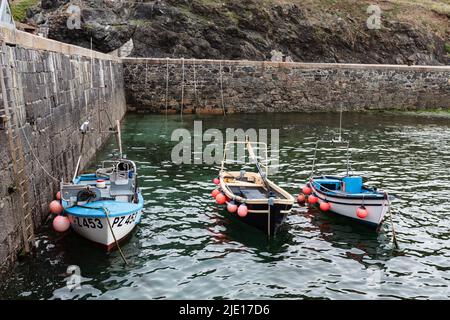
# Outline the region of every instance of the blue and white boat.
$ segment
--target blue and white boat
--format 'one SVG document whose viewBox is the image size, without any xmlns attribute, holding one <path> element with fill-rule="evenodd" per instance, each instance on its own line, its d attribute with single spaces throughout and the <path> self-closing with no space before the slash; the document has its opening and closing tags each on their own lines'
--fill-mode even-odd
<svg viewBox="0 0 450 320">
<path fill-rule="evenodd" d="M 72 182 L 68 183 L 61 183 L 61 201 L 64 209 L 64 213 L 69 219 L 73 230 L 87 239 L 104 246 L 109 250 L 116 247 L 120 241 L 126 239 L 140 221 L 143 208 L 144 200 L 138 188 L 137 169 L 134 162 L 123 158 L 120 137 L 120 127 L 118 123 L 118 131 L 120 154 L 118 159 L 103 162 L 101 168 L 97 169 L 95 173 L 84 174 L 78 175 L 80 159 Z M 83 141 L 87 130 L 88 122 L 81 129 L 83 136 Z"/>
<path fill-rule="evenodd" d="M 373 187 L 364 184 L 362 176 L 350 174 L 350 161 L 349 142 L 342 140 L 340 136 L 339 139 L 330 141 L 320 140 L 316 142 L 314 157 L 311 173 L 309 180 L 302 191 L 306 196 L 302 197 L 309 203 L 313 205 L 318 204 L 321 210 L 335 213 L 358 221 L 376 228 L 382 223 L 385 215 L 389 210 L 390 204 L 390 199 L 388 193 Z M 316 174 L 316 160 L 318 147 L 320 143 L 328 143 L 334 145 L 344 144 L 347 148 L 347 169 L 345 174 L 341 175 L 336 175 L 330 174 L 320 175 Z"/>
<path fill-rule="evenodd" d="M 387 193 L 365 185 L 361 176 L 355 176 L 347 175 L 342 177 L 336 176 L 315 176 L 310 178 L 308 185 L 312 189 L 312 194 L 316 196 L 318 201 L 319 207 L 324 209 L 362 222 L 370 226 L 377 227 L 381 224 L 385 215 L 389 209 L 389 199 Z M 323 203 L 328 205 L 320 205 Z"/>
</svg>

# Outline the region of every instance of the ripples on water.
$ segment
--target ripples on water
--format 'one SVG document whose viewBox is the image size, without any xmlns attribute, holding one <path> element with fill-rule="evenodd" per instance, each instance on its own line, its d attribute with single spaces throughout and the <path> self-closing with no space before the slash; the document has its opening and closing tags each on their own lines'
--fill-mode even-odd
<svg viewBox="0 0 450 320">
<path fill-rule="evenodd" d="M 108 299 L 186 299 L 329 298 L 333 299 L 448 298 L 450 278 L 450 205 L 449 200 L 450 120 L 399 115 L 344 114 L 344 137 L 350 141 L 353 158 L 352 166 L 355 171 L 366 175 L 369 184 L 381 187 L 397 197 L 392 204 L 401 251 L 393 251 L 390 222 L 386 221 L 378 234 L 340 217 L 296 206 L 281 233 L 269 242 L 264 235 L 232 219 L 216 206 L 210 195 L 213 185 L 210 181 L 217 173 L 217 167 L 198 165 L 175 166 L 170 160 L 171 147 L 176 143 L 170 142 L 171 131 L 180 127 L 193 130 L 193 117 L 159 116 L 151 115 L 127 115 L 123 127 L 123 143 L 128 157 L 137 161 L 141 188 L 146 201 L 145 212 L 140 225 L 122 249 L 131 265 L 124 267 L 118 252 L 106 253 L 72 233 L 57 235 L 47 226 L 40 232 L 37 257 L 20 262 L 0 292 L 2 298 L 67 299 L 93 298 Z M 203 121 L 203 128 L 280 128 L 280 171 L 271 178 L 295 195 L 309 174 L 315 141 L 319 138 L 333 138 L 337 134 L 338 116 L 334 114 L 298 114 L 270 115 L 237 115 L 196 118 Z M 319 156 L 327 158 L 319 168 L 331 171 L 344 168 L 345 152 L 333 152 L 326 148 Z M 71 291 L 67 288 L 65 271 L 69 265 L 79 265 L 83 276 L 81 289 Z M 116 145 L 112 141 L 98 157 L 99 161 L 109 156 Z"/>
</svg>

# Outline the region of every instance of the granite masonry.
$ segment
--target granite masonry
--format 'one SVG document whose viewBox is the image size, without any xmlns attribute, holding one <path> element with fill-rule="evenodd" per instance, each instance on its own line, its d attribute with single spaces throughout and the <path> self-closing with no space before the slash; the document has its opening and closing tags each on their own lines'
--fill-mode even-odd
<svg viewBox="0 0 450 320">
<path fill-rule="evenodd" d="M 223 113 L 223 108 L 227 113 L 282 112 L 314 112 L 338 110 L 341 106 L 346 110 L 389 109 L 450 108 L 450 66 L 421 66 L 297 63 L 273 62 L 200 60 L 123 58 L 126 96 L 129 109 L 139 112 L 150 112 L 165 113 L 167 108 L 167 113 Z"/>
<path fill-rule="evenodd" d="M 117 58 L 17 31 L 1 28 L 1 53 L 0 138 L 0 266 L 4 271 L 16 258 L 17 254 L 23 247 L 23 242 L 20 223 L 23 215 L 18 207 L 18 191 L 14 184 L 13 151 L 17 154 L 17 150 L 11 150 L 9 132 L 18 137 L 13 142 L 13 148 L 21 148 L 25 161 L 24 169 L 27 177 L 28 201 L 31 205 L 34 228 L 39 227 L 48 216 L 48 205 L 58 191 L 60 179 L 69 179 L 73 173 L 80 150 L 81 138 L 79 128 L 82 123 L 89 120 L 92 129 L 106 131 L 111 127 L 105 112 L 112 119 L 121 119 L 126 111 L 121 61 Z M 108 137 L 110 133 L 93 133 L 87 135 L 84 147 L 85 156 L 82 166 L 86 164 Z M 11 131 L 7 130 L 9 126 L 16 127 Z"/>
</svg>

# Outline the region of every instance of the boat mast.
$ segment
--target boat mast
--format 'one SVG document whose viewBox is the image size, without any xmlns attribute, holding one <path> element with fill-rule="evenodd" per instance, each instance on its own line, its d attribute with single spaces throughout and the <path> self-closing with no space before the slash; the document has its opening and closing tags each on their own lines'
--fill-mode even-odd
<svg viewBox="0 0 450 320">
<path fill-rule="evenodd" d="M 75 172 L 72 180 L 73 184 L 78 174 L 81 162 L 82 155 L 84 147 L 85 136 L 89 129 L 89 121 L 85 121 L 82 125 L 81 124 L 80 131 L 82 135 L 82 138 L 80 151 L 80 155 L 79 155 L 75 171 Z"/>
<path fill-rule="evenodd" d="M 121 159 L 123 156 L 122 143 L 121 136 L 121 132 L 120 121 L 118 120 L 116 120 L 117 129 L 116 133 L 117 141 L 119 149 L 119 158 Z"/>
</svg>

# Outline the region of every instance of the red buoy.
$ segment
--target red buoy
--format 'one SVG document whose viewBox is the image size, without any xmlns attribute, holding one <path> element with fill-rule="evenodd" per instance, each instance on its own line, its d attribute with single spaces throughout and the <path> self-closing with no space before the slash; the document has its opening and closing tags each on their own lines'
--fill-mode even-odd
<svg viewBox="0 0 450 320">
<path fill-rule="evenodd" d="M 308 198 L 308 203 L 311 204 L 316 204 L 318 201 L 318 197 L 314 196 L 315 195 L 310 195 Z"/>
<path fill-rule="evenodd" d="M 211 194 L 214 199 L 220 192 L 218 189 L 214 189 Z"/>
<path fill-rule="evenodd" d="M 222 205 L 226 203 L 226 198 L 224 194 L 220 193 L 216 196 L 216 203 L 220 205 Z"/>
<path fill-rule="evenodd" d="M 61 214 L 63 211 L 63 207 L 59 201 L 55 200 L 54 200 L 50 203 L 49 208 L 50 206 L 50 212 L 57 215 Z"/>
<path fill-rule="evenodd" d="M 331 207 L 331 204 L 328 202 L 324 202 L 320 203 L 320 209 L 323 211 L 329 211 Z"/>
<path fill-rule="evenodd" d="M 56 199 L 59 200 L 61 200 L 61 193 L 59 190 L 56 195 Z"/>
<path fill-rule="evenodd" d="M 302 204 L 306 202 L 306 196 L 302 193 L 300 193 L 297 198 L 297 200 L 299 203 L 303 203 Z"/>
<path fill-rule="evenodd" d="M 363 206 L 359 207 L 356 211 L 357 218 L 358 217 L 362 219 L 365 219 L 367 217 L 368 213 L 367 209 Z"/>
<path fill-rule="evenodd" d="M 53 221 L 53 227 L 55 231 L 60 232 L 64 232 L 68 230 L 70 226 L 70 222 L 68 218 L 65 216 L 57 215 Z"/>
<path fill-rule="evenodd" d="M 233 213 L 234 213 L 238 210 L 238 206 L 233 202 L 228 202 L 227 207 L 228 212 Z"/>
<path fill-rule="evenodd" d="M 242 217 L 242 218 L 247 216 L 248 214 L 248 209 L 246 205 L 245 204 L 241 204 L 239 207 L 237 212 L 240 217 Z"/>
<path fill-rule="evenodd" d="M 220 184 L 220 180 L 218 178 L 214 178 L 213 180 L 214 184 L 219 185 Z"/>
<path fill-rule="evenodd" d="M 309 195 L 312 191 L 312 189 L 310 187 L 306 186 L 305 185 L 302 189 L 302 191 L 305 195 Z"/>
</svg>

